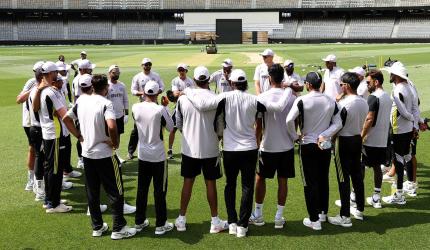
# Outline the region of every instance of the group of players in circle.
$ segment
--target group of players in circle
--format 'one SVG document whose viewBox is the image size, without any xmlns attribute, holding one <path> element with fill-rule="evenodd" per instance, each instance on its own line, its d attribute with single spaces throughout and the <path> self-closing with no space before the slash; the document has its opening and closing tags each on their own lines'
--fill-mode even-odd
<svg viewBox="0 0 430 250">
<path fill-rule="evenodd" d="M 264 62 L 257 66 L 253 78 L 257 95 L 248 93 L 248 78 L 242 69 L 233 69 L 233 60 L 225 59 L 222 63 L 222 69 L 210 74 L 206 67 L 200 65 L 194 69 L 193 78 L 187 76 L 189 67 L 183 63 L 177 66 L 178 76 L 173 79 L 167 96 L 157 97 L 166 89 L 161 77 L 152 70 L 152 61 L 148 57 L 141 60 L 142 71 L 133 77 L 130 92 L 140 100 L 131 107 L 134 126 L 129 140 L 127 160 L 132 160 L 137 149 L 138 167 L 138 179 L 136 208 L 125 203 L 121 169 L 124 160 L 119 157 L 118 147 L 129 113 L 129 105 L 126 87 L 119 79 L 121 71 L 118 65 L 109 66 L 107 74 L 91 74 L 96 65 L 90 62 L 85 51 L 81 52 L 81 58 L 67 65 L 61 55 L 58 62 L 37 62 L 33 68 L 35 77 L 28 81 L 17 98 L 17 103 L 23 103 L 23 124 L 29 143 L 27 191 L 33 190 L 37 201 L 42 201 L 47 214 L 68 212 L 73 209 L 61 197 L 61 191 L 74 185 L 64 179 L 81 177 L 81 173 L 71 167 L 71 134 L 77 138 L 78 168 L 84 169 L 88 209 L 94 237 L 103 235 L 110 227 L 103 221 L 102 214 L 108 207 L 100 203 L 100 186 L 104 188 L 111 203 L 113 218 L 112 239 L 129 238 L 150 225 L 146 215 L 149 186 L 153 180 L 156 217 L 155 234 L 161 235 L 175 228 L 179 231 L 187 231 L 186 216 L 195 178 L 203 172 L 211 218 L 210 234 L 226 230 L 237 237 L 246 237 L 249 225 L 264 226 L 263 207 L 266 190 L 266 179 L 273 179 L 276 172 L 278 181 L 277 209 L 274 219 L 275 228 L 282 229 L 286 221 L 283 216 L 288 190 L 288 179 L 295 177 L 294 149 L 298 150 L 300 175 L 303 183 L 308 217 L 303 219 L 304 225 L 315 230 L 322 230 L 322 221 L 345 227 L 352 226 L 351 217 L 363 221 L 365 201 L 375 208 L 381 208 L 383 203 L 405 205 L 405 195 L 417 196 L 416 161 L 415 156 L 418 131 L 428 129 L 420 115 L 418 94 L 402 62 L 395 62 L 383 69 L 388 71 L 393 88 L 391 96 L 383 89 L 384 77 L 380 70 L 357 67 L 346 72 L 336 65 L 337 57 L 331 54 L 322 59 L 326 66 L 323 76 L 318 72 L 309 72 L 304 79 L 294 72 L 294 61 L 286 60 L 283 65 L 274 63 L 274 52 L 267 48 L 261 55 Z M 173 159 L 172 147 L 177 129 L 181 132 L 181 175 L 183 179 L 179 215 L 173 224 L 167 221 L 166 199 L 168 176 L 167 159 Z M 340 197 L 335 203 L 340 207 L 340 214 L 328 218 L 329 191 L 329 168 L 333 152 Z M 228 219 L 219 219 L 216 183 L 224 174 L 226 178 L 224 196 Z M 374 174 L 374 193 L 366 199 L 364 191 L 364 166 L 372 167 Z M 395 182 L 395 189 L 391 196 L 380 197 L 383 178 Z M 236 208 L 236 189 L 239 172 L 241 177 L 241 201 L 238 215 Z M 135 226 L 130 228 L 122 215 L 135 212 Z M 169 147 L 166 155 L 163 139 L 163 127 L 169 132 Z M 70 68 L 75 69 L 78 65 L 71 90 L 68 81 Z M 175 109 L 171 112 L 167 107 L 169 100 L 175 102 Z M 391 169 L 383 176 L 384 171 L 392 165 Z M 404 183 L 404 170 L 408 179 Z"/>
</svg>

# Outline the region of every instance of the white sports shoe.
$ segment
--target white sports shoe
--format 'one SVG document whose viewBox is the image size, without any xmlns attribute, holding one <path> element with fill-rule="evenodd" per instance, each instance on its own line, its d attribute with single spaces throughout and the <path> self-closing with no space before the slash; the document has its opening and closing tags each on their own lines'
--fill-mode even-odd
<svg viewBox="0 0 430 250">
<path fill-rule="evenodd" d="M 379 194 L 375 195 L 375 194 L 371 196 L 373 197 L 367 197 L 366 202 L 367 200 L 367 203 L 377 209 L 378 209 L 382 208 L 380 195 Z"/>
<path fill-rule="evenodd" d="M 275 229 L 281 229 L 283 228 L 285 223 L 286 223 L 286 221 L 284 217 L 282 217 L 279 219 L 275 218 L 275 224 L 274 222 L 275 226 L 274 224 Z"/>
<path fill-rule="evenodd" d="M 322 229 L 321 225 L 321 221 L 319 220 L 315 222 L 313 222 L 308 218 L 304 218 L 303 220 L 303 224 L 307 227 L 308 227 L 314 230 L 320 230 Z"/>
<path fill-rule="evenodd" d="M 166 221 L 164 226 L 158 227 L 156 227 L 155 232 L 156 235 L 162 235 L 169 231 L 171 231 L 174 227 L 173 223 L 171 223 L 167 221 Z"/>
<path fill-rule="evenodd" d="M 62 185 L 62 190 L 67 190 L 72 188 L 73 187 L 73 183 L 72 182 L 68 182 L 63 180 Z"/>
<path fill-rule="evenodd" d="M 402 205 L 406 204 L 406 201 L 404 195 L 400 195 L 396 193 L 393 195 L 387 196 L 382 198 L 383 201 L 388 204 L 395 204 Z"/>
<path fill-rule="evenodd" d="M 135 228 L 137 232 L 141 232 L 142 230 L 150 225 L 150 223 L 148 219 L 145 219 L 145 221 L 143 223 L 138 225 L 136 224 L 134 228 Z"/>
<path fill-rule="evenodd" d="M 232 223 L 230 224 L 229 225 L 229 234 L 233 235 L 237 235 L 237 225 L 236 223 Z"/>
<path fill-rule="evenodd" d="M 102 213 L 104 213 L 107 209 L 107 205 L 105 205 L 101 204 L 100 207 L 101 214 Z M 90 212 L 89 208 L 88 206 L 87 213 L 86 215 L 89 216 L 91 215 Z"/>
<path fill-rule="evenodd" d="M 354 216 L 355 219 L 360 220 L 364 220 L 364 216 L 362 211 L 360 211 L 356 208 L 352 207 L 350 207 L 350 214 Z"/>
<path fill-rule="evenodd" d="M 64 204 L 64 205 L 68 203 L 68 200 L 64 199 L 61 199 L 60 202 L 60 204 Z M 47 210 L 48 206 L 47 204 L 43 204 L 42 206 L 45 210 L 46 208 Z"/>
<path fill-rule="evenodd" d="M 248 230 L 247 226 L 245 229 L 245 227 L 237 226 L 237 232 L 236 236 L 239 238 L 246 237 Z"/>
<path fill-rule="evenodd" d="M 180 220 L 179 217 L 175 220 L 175 226 L 177 229 L 177 231 L 181 232 L 186 231 L 186 221 L 184 220 Z"/>
<path fill-rule="evenodd" d="M 84 165 L 83 158 L 82 157 L 78 159 L 77 166 L 78 169 L 84 169 Z"/>
<path fill-rule="evenodd" d="M 327 220 L 327 213 L 326 215 L 323 211 L 320 215 L 319 213 L 319 221 L 322 222 L 326 222 Z"/>
<path fill-rule="evenodd" d="M 74 170 L 73 171 L 69 173 L 65 173 L 63 174 L 63 178 L 77 178 L 83 175 L 82 174 L 82 173 L 78 171 Z"/>
<path fill-rule="evenodd" d="M 330 224 L 337 225 L 344 227 L 351 227 L 352 225 L 351 219 L 348 217 L 337 215 L 334 217 L 328 217 L 328 221 Z"/>
<path fill-rule="evenodd" d="M 35 201 L 41 201 L 45 200 L 46 195 L 45 194 L 44 181 L 42 180 L 36 180 L 35 185 Z"/>
<path fill-rule="evenodd" d="M 352 207 L 356 207 L 357 205 L 355 201 L 351 200 L 350 201 L 350 206 Z M 336 206 L 341 207 L 342 205 L 341 204 L 341 200 L 336 200 L 335 203 Z"/>
<path fill-rule="evenodd" d="M 249 219 L 249 224 L 251 224 L 257 226 L 263 226 L 265 223 L 263 216 L 256 217 L 254 214 L 255 213 L 252 213 Z"/>
<path fill-rule="evenodd" d="M 28 179 L 28 180 L 25 187 L 25 191 L 33 191 L 34 182 L 33 179 Z"/>
<path fill-rule="evenodd" d="M 136 207 L 129 205 L 126 203 L 124 203 L 123 209 L 123 213 L 126 214 L 130 214 L 135 213 L 136 209 Z"/>
<path fill-rule="evenodd" d="M 389 176 L 387 172 L 386 174 L 383 175 L 383 182 L 393 182 L 395 181 L 395 177 L 393 176 Z"/>
<path fill-rule="evenodd" d="M 405 181 L 403 184 L 403 188 L 406 194 L 411 197 L 416 197 L 417 195 L 417 184 L 415 182 Z"/>
<path fill-rule="evenodd" d="M 54 208 L 50 208 L 46 209 L 46 213 L 64 213 L 72 211 L 73 207 L 71 206 L 67 206 L 63 204 L 60 203 L 57 207 Z"/>
<path fill-rule="evenodd" d="M 98 237 L 102 236 L 102 234 L 106 232 L 109 228 L 108 224 L 107 223 L 103 223 L 103 226 L 98 230 L 93 230 L 92 235 L 94 237 Z"/>
<path fill-rule="evenodd" d="M 219 220 L 217 224 L 213 224 L 211 221 L 210 233 L 213 234 L 218 233 L 225 230 L 229 229 L 229 223 L 228 225 L 227 221 Z"/>
<path fill-rule="evenodd" d="M 136 234 L 136 230 L 135 228 L 131 228 L 127 226 L 125 226 L 118 232 L 112 232 L 111 237 L 111 239 L 116 240 L 118 240 L 131 237 L 135 235 Z"/>
</svg>

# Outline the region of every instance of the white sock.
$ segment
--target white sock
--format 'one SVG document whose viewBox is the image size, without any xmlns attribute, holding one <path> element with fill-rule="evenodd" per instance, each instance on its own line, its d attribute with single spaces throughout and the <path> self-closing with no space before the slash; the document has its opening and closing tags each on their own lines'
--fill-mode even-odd
<svg viewBox="0 0 430 250">
<path fill-rule="evenodd" d="M 263 215 L 263 204 L 261 204 L 255 203 L 255 209 L 254 213 L 255 217 L 259 217 Z"/>
<path fill-rule="evenodd" d="M 34 177 L 34 170 L 28 170 L 28 179 L 29 181 L 33 181 Z"/>
<path fill-rule="evenodd" d="M 219 224 L 220 220 L 218 216 L 214 216 L 216 217 L 211 217 L 211 223 L 214 224 Z"/>
<path fill-rule="evenodd" d="M 178 218 L 181 222 L 182 221 L 186 222 L 186 216 L 182 216 L 180 214 Z"/>
<path fill-rule="evenodd" d="M 399 195 L 403 195 L 403 189 L 397 189 L 396 194 Z"/>
<path fill-rule="evenodd" d="M 276 220 L 280 220 L 282 218 L 284 207 L 285 209 L 285 206 L 277 205 L 277 211 L 275 217 Z"/>
</svg>

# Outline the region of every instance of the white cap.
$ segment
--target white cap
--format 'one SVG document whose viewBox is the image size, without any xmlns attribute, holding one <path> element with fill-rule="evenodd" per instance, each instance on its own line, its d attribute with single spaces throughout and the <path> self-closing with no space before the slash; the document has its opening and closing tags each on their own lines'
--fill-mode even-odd
<svg viewBox="0 0 430 250">
<path fill-rule="evenodd" d="M 285 61 L 283 65 L 285 67 L 291 64 L 295 64 L 294 63 L 293 61 L 288 59 L 288 60 Z"/>
<path fill-rule="evenodd" d="M 221 65 L 221 66 L 226 68 L 227 67 L 233 67 L 233 63 L 231 59 L 230 58 L 226 58 L 228 59 L 225 59 Z"/>
<path fill-rule="evenodd" d="M 111 65 L 108 70 L 108 73 L 112 71 L 114 69 L 118 69 L 118 72 L 119 70 L 120 72 L 119 67 L 118 65 Z"/>
<path fill-rule="evenodd" d="M 231 72 L 231 74 L 229 80 L 233 82 L 243 82 L 247 81 L 246 74 L 243 70 L 239 69 L 236 69 Z"/>
<path fill-rule="evenodd" d="M 159 93 L 159 84 L 156 82 L 152 80 L 149 80 L 145 85 L 144 89 L 144 93 L 147 95 L 155 95 Z"/>
<path fill-rule="evenodd" d="M 87 55 L 87 52 L 85 51 L 81 51 L 80 55 L 81 54 L 83 54 Z"/>
<path fill-rule="evenodd" d="M 65 63 L 61 61 L 58 61 L 55 63 L 58 69 L 58 71 L 66 71 L 70 69 L 70 66 Z"/>
<path fill-rule="evenodd" d="M 259 55 L 263 56 L 274 56 L 274 52 L 270 49 L 266 49 L 263 51 L 264 52 Z"/>
<path fill-rule="evenodd" d="M 328 62 L 336 62 L 337 59 L 335 55 L 334 54 L 330 54 L 328 55 L 324 58 L 322 58 L 323 61 Z"/>
<path fill-rule="evenodd" d="M 358 74 L 359 76 L 363 76 L 363 78 L 366 74 L 366 72 L 362 67 L 358 66 L 352 69 L 350 69 L 347 71 Z"/>
<path fill-rule="evenodd" d="M 194 79 L 199 81 L 203 81 L 208 80 L 210 76 L 209 72 L 207 68 L 203 66 L 198 66 L 194 71 Z M 204 76 L 205 78 L 203 79 L 200 77 Z"/>
<path fill-rule="evenodd" d="M 142 65 L 146 64 L 147 63 L 152 62 L 150 58 L 143 58 L 141 64 Z"/>
<path fill-rule="evenodd" d="M 185 63 L 181 63 L 177 65 L 177 69 L 182 68 L 186 70 L 188 70 L 188 65 L 184 64 Z"/>
<path fill-rule="evenodd" d="M 392 74 L 396 75 L 408 81 L 409 81 L 409 79 L 407 75 L 407 71 L 404 65 L 400 62 L 394 62 L 391 67 L 387 67 L 382 69 L 385 70 Z"/>
<path fill-rule="evenodd" d="M 96 66 L 96 64 L 92 64 L 88 59 L 83 59 L 85 60 L 81 60 L 78 64 L 78 68 L 81 69 L 94 69 Z"/>
<path fill-rule="evenodd" d="M 43 61 L 39 61 L 35 63 L 33 67 L 33 71 L 35 71 L 43 66 L 44 62 Z"/>
<path fill-rule="evenodd" d="M 88 87 L 92 86 L 92 75 L 87 74 L 83 74 L 85 75 L 80 76 L 78 80 L 78 83 L 80 87 Z"/>
<path fill-rule="evenodd" d="M 48 61 L 43 64 L 41 68 L 42 68 L 42 73 L 48 73 L 56 71 L 58 71 L 58 69 L 54 62 Z"/>
</svg>

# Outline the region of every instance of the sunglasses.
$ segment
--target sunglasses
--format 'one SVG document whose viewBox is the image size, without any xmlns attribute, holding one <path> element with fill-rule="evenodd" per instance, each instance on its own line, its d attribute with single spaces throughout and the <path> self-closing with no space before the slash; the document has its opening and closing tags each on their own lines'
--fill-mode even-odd
<svg viewBox="0 0 430 250">
<path fill-rule="evenodd" d="M 152 66 L 152 63 L 145 63 L 144 66 Z"/>
<path fill-rule="evenodd" d="M 179 67 L 178 72 L 183 72 L 188 71 L 183 68 L 180 68 Z"/>
<path fill-rule="evenodd" d="M 340 83 L 340 86 L 346 86 L 348 84 L 344 83 Z"/>
<path fill-rule="evenodd" d="M 366 81 L 366 82 L 368 86 L 371 82 L 370 81 Z"/>
</svg>

